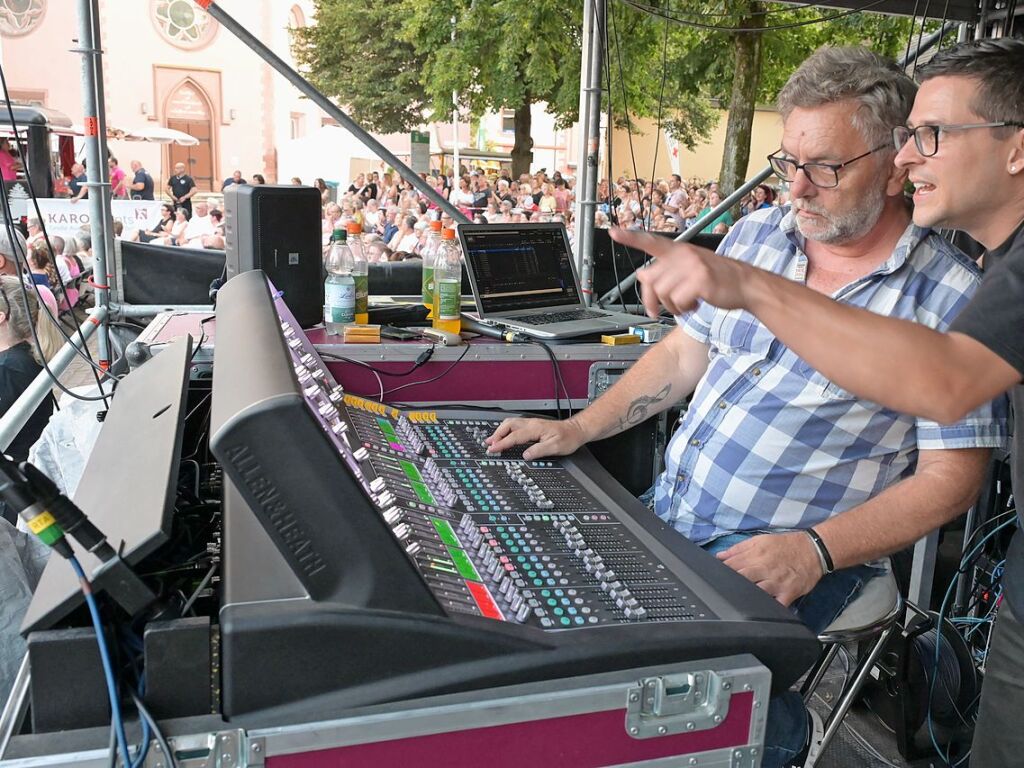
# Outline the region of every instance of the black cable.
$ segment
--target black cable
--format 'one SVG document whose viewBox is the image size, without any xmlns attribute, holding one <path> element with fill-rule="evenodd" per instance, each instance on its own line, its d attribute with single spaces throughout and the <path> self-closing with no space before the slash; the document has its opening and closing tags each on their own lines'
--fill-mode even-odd
<svg viewBox="0 0 1024 768">
<path fill-rule="evenodd" d="M 322 358 L 341 361 L 361 366 L 383 376 L 402 377 L 410 375 L 431 359 L 437 346 L 433 344 L 419 355 L 414 363 L 408 370 L 396 372 L 394 371 L 387 371 L 375 367 L 363 361 L 327 352 L 318 352 Z"/>
<path fill-rule="evenodd" d="M 652 185 L 651 202 L 651 218 L 646 227 L 648 231 L 653 223 L 653 199 L 654 187 L 657 165 L 658 151 L 660 147 L 660 139 L 662 131 L 662 123 L 665 88 L 667 77 L 667 55 L 669 24 L 667 19 L 665 23 L 662 60 L 661 64 L 662 74 L 658 103 L 656 140 L 652 164 L 651 181 Z"/>
<path fill-rule="evenodd" d="M 707 18 L 747 18 L 752 17 L 767 16 L 776 14 L 802 10 L 815 7 L 821 4 L 815 3 L 803 3 L 790 6 L 771 8 L 761 11 L 757 11 L 749 13 L 729 12 L 716 12 L 690 11 L 680 8 L 672 9 L 666 8 L 665 10 L 684 15 L 685 16 L 693 16 Z"/>
<path fill-rule="evenodd" d="M 609 5 L 607 9 L 610 20 L 610 27 L 615 39 L 616 56 L 618 64 L 620 85 L 623 99 L 623 111 L 625 118 L 631 159 L 634 175 L 634 182 L 637 188 L 637 198 L 641 206 L 641 214 L 643 213 L 642 206 L 642 198 L 632 137 L 632 133 L 627 94 L 624 78 L 624 68 L 621 53 L 621 39 L 615 24 L 614 6 Z M 613 129 L 611 123 L 608 127 L 610 133 Z"/>
<path fill-rule="evenodd" d="M 849 16 L 858 14 L 883 4 L 886 0 L 876 0 L 861 7 L 826 16 L 784 24 L 773 25 L 753 28 L 735 27 L 706 24 L 692 21 L 674 16 L 652 6 L 646 6 L 633 0 L 620 0 L 625 4 L 644 14 L 670 20 L 682 26 L 733 33 L 745 33 L 758 34 L 768 31 L 781 30 L 825 23 Z"/>
<path fill-rule="evenodd" d="M 400 390 L 424 384 L 431 383 L 438 380 L 448 374 L 458 363 L 462 361 L 470 349 L 470 345 L 466 343 L 465 348 L 459 357 L 447 368 L 441 373 L 434 377 L 424 380 L 406 383 L 385 391 L 382 395 L 389 395 Z"/>
<path fill-rule="evenodd" d="M 18 272 L 15 276 L 19 283 L 26 309 L 29 310 L 28 290 L 22 273 L 23 267 L 22 257 L 27 267 L 27 254 L 18 255 L 18 242 L 14 226 L 11 220 L 12 212 L 7 198 L 6 187 L 0 178 L 0 198 L 2 198 L 3 216 L 12 252 L 15 256 L 15 262 Z M 100 386 L 101 396 L 86 396 L 75 393 L 68 389 L 51 370 L 43 352 L 36 327 L 30 316 L 29 324 L 35 346 L 39 354 L 41 365 L 53 382 L 55 386 L 70 396 L 80 400 L 93 402 L 102 401 L 109 407 L 108 396 Z M 40 313 L 45 309 L 48 316 L 53 319 L 49 309 L 42 300 L 39 294 L 38 287 L 33 283 L 37 297 Z"/>
<path fill-rule="evenodd" d="M 95 364 L 89 351 L 81 328 L 81 324 L 68 297 L 67 292 L 62 280 L 58 280 L 64 300 L 68 307 L 74 324 L 76 325 L 82 347 L 75 352 L 91 366 L 102 399 L 109 410 L 109 403 L 100 382 L 97 371 L 111 378 L 118 379 L 108 370 L 104 370 Z M 30 195 L 51 260 L 56 268 L 56 257 L 45 226 L 45 222 L 38 205 L 38 200 L 27 163 L 25 167 L 26 172 L 25 176 Z M 16 145 L 20 147 L 20 137 L 14 115 L 2 63 L 0 63 L 0 81 Z M 10 224 L 14 225 L 7 195 L 6 185 L 0 177 L 0 191 L 3 197 L 4 214 Z M 54 317 L 46 306 L 46 314 L 67 342 L 71 344 L 71 338 L 64 330 L 58 318 Z M 12 237 L 11 248 L 17 257 L 17 247 Z M 41 309 L 44 305 L 39 296 L 39 289 L 35 288 Z M 27 267 L 27 252 L 25 253 L 26 272 L 31 272 Z M 48 373 L 53 377 L 48 366 L 44 365 Z M 61 386 L 61 390 L 68 391 Z"/>
<path fill-rule="evenodd" d="M 907 44 L 903 58 L 903 62 L 909 61 L 910 51 L 913 39 L 914 27 L 916 20 L 920 0 L 915 0 L 914 7 L 911 16 L 911 26 L 908 33 Z M 924 23 L 922 19 L 922 24 Z"/>
<path fill-rule="evenodd" d="M 531 340 L 531 343 L 538 345 L 545 351 L 551 361 L 555 382 L 556 411 L 560 420 L 561 418 L 560 398 L 559 391 L 559 385 L 566 399 L 569 418 L 572 418 L 573 414 L 571 403 L 571 398 L 568 392 L 563 379 L 557 357 L 549 345 L 542 341 L 538 340 Z"/>
<path fill-rule="evenodd" d="M 922 21 L 920 26 L 914 63 L 911 74 L 912 78 L 916 73 L 921 54 L 921 47 L 923 40 L 923 36 L 925 29 L 925 22 L 927 18 L 931 0 L 925 0 L 925 6 L 922 15 Z"/>
<path fill-rule="evenodd" d="M 945 0 L 942 17 L 939 28 L 939 38 L 937 42 L 937 51 L 941 52 L 944 39 L 946 38 L 945 26 L 948 18 L 949 0 Z M 916 67 L 917 63 L 915 60 L 915 74 L 916 72 Z"/>
</svg>

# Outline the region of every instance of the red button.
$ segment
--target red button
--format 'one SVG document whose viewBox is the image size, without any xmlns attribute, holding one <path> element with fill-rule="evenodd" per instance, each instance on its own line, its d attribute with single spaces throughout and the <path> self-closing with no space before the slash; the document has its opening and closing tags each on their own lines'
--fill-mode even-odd
<svg viewBox="0 0 1024 768">
<path fill-rule="evenodd" d="M 478 582 L 466 580 L 465 583 L 483 616 L 494 619 L 503 620 L 504 616 L 485 586 Z"/>
</svg>

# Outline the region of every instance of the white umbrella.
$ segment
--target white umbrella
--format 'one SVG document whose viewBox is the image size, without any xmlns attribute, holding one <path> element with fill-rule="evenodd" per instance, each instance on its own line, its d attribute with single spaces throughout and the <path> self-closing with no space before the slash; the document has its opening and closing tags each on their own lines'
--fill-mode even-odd
<svg viewBox="0 0 1024 768">
<path fill-rule="evenodd" d="M 200 144 L 198 139 L 184 132 L 159 126 L 154 126 L 138 129 L 123 129 L 108 125 L 107 130 L 108 139 L 113 139 L 131 141 L 146 141 L 163 144 L 174 143 L 184 146 L 194 146 Z M 81 125 L 73 125 L 65 131 L 75 136 L 85 136 L 85 131 Z"/>
<path fill-rule="evenodd" d="M 184 132 L 160 126 L 152 126 L 141 129 L 130 129 L 125 132 L 124 139 L 130 141 L 146 141 L 164 144 L 173 143 L 183 146 L 195 146 L 200 143 L 198 139 Z"/>
</svg>

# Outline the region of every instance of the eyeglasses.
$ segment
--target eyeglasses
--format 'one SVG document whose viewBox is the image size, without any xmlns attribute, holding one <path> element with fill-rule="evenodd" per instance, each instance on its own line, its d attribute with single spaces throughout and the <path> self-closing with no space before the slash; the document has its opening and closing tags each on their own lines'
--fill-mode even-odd
<svg viewBox="0 0 1024 768">
<path fill-rule="evenodd" d="M 898 152 L 913 135 L 916 149 L 924 157 L 932 157 L 938 152 L 939 136 L 941 132 L 963 131 L 977 128 L 1024 127 L 1024 123 L 1013 121 L 998 121 L 992 122 L 969 124 L 935 125 L 921 125 L 912 129 L 904 126 L 895 127 L 892 131 L 893 143 Z"/>
<path fill-rule="evenodd" d="M 836 188 L 839 183 L 839 170 L 859 160 L 883 149 L 891 147 L 888 143 L 872 149 L 856 157 L 838 164 L 816 163 L 808 163 L 798 164 L 792 159 L 773 153 L 767 158 L 775 174 L 782 180 L 788 182 L 794 181 L 798 170 L 803 170 L 808 180 L 814 185 L 820 188 Z"/>
</svg>

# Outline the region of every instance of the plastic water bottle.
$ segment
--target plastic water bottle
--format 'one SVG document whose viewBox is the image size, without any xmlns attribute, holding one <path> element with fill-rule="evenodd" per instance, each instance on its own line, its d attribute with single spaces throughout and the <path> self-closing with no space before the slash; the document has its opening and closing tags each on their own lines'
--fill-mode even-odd
<svg viewBox="0 0 1024 768">
<path fill-rule="evenodd" d="M 325 262 L 326 271 L 324 317 L 325 328 L 328 335 L 339 335 L 344 325 L 354 322 L 355 302 L 355 283 L 352 273 L 354 264 L 352 253 L 347 244 L 345 230 L 335 229 L 332 244 Z"/>
<path fill-rule="evenodd" d="M 362 241 L 362 231 L 360 225 L 356 222 L 350 222 L 347 226 L 348 234 L 347 243 L 352 254 L 353 262 L 352 275 L 355 286 L 355 297 L 354 322 L 358 324 L 366 324 L 368 320 L 368 265 Z"/>
<path fill-rule="evenodd" d="M 439 220 L 430 222 L 430 229 L 421 252 L 422 264 L 422 304 L 429 309 L 428 317 L 433 317 L 434 288 L 434 270 L 437 257 L 437 253 L 441 243 L 441 235 L 442 225 Z"/>
<path fill-rule="evenodd" d="M 434 289 L 432 324 L 434 328 L 457 334 L 461 331 L 461 252 L 453 229 L 443 229 L 441 244 L 438 249 L 433 275 Z"/>
</svg>

